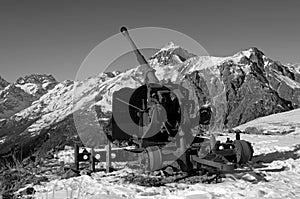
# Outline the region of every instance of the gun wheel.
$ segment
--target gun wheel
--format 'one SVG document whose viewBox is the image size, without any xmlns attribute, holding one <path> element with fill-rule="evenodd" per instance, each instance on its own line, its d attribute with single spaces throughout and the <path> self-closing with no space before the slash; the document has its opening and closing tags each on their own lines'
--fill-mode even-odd
<svg viewBox="0 0 300 199">
<path fill-rule="evenodd" d="M 237 162 L 239 164 L 244 164 L 251 160 L 253 156 L 253 151 L 252 147 L 250 143 L 244 140 L 235 140 L 234 142 L 236 154 Z"/>
<path fill-rule="evenodd" d="M 162 156 L 160 148 L 156 146 L 152 146 L 154 147 L 148 147 L 141 155 L 141 162 L 142 168 L 149 171 L 153 171 L 158 170 L 161 168 L 162 164 Z"/>
</svg>

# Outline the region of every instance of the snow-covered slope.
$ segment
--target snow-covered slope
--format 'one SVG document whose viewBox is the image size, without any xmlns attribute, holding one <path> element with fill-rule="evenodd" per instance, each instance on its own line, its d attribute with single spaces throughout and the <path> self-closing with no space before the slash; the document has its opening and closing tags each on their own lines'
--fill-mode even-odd
<svg viewBox="0 0 300 199">
<path fill-rule="evenodd" d="M 144 198 L 163 199 L 218 198 L 222 199 L 241 198 L 249 199 L 260 198 L 283 198 L 298 199 L 300 195 L 300 130 L 299 126 L 300 122 L 299 118 L 300 108 L 292 111 L 276 114 L 252 121 L 236 128 L 243 129 L 246 127 L 264 127 L 279 130 L 288 126 L 296 127 L 294 132 L 286 135 L 273 135 L 241 134 L 241 138 L 251 142 L 254 148 L 254 158 L 247 167 L 238 169 L 236 173 L 226 175 L 222 182 L 209 184 L 197 182 L 197 176 L 194 176 L 192 181 L 186 180 L 177 182 L 169 181 L 165 184 L 160 186 L 150 186 L 150 182 L 160 179 L 167 179 L 171 176 L 151 176 L 126 167 L 123 169 L 108 174 L 103 172 L 98 172 L 94 173 L 90 176 L 85 175 L 68 179 L 58 180 L 53 180 L 45 184 L 33 186 L 36 191 L 35 198 L 44 198 L 48 195 L 54 196 L 54 198 L 65 198 L 71 195 L 75 195 L 92 199 L 95 198 L 131 199 Z M 225 141 L 228 136 L 234 139 L 233 133 L 216 138 L 219 140 Z M 141 180 L 130 182 L 126 181 L 131 176 Z M 141 186 L 137 181 L 146 185 Z M 113 166 L 120 165 L 119 163 Z"/>
<path fill-rule="evenodd" d="M 167 179 L 171 176 L 149 175 L 125 167 L 125 168 L 108 174 L 103 172 L 98 172 L 94 173 L 90 176 L 85 175 L 68 179 L 58 180 L 53 180 L 48 183 L 33 186 L 36 191 L 35 198 L 45 198 L 48 194 L 57 199 L 70 197 L 70 194 L 91 199 L 105 198 L 120 199 L 124 198 L 131 199 L 143 198 L 164 199 L 180 199 L 203 198 L 208 199 L 217 198 L 224 199 L 239 198 L 243 199 L 266 198 L 283 198 L 298 199 L 300 195 L 300 129 L 296 129 L 296 132 L 284 136 L 280 135 L 273 136 L 267 135 L 242 134 L 241 138 L 251 142 L 253 144 L 255 153 L 252 162 L 246 167 L 238 169 L 236 173 L 226 175 L 222 182 L 207 184 L 196 180 L 198 176 L 193 176 L 192 181 L 185 180 L 177 182 L 169 181 L 165 184 L 160 186 L 151 186 L 150 183 L 158 179 Z M 286 123 L 286 119 L 281 113 L 272 115 L 273 119 L 284 126 Z M 131 176 L 141 180 L 131 182 L 125 181 Z M 262 124 L 269 119 L 264 118 L 255 124 Z M 227 136 L 220 136 L 217 140 L 226 140 Z M 289 112 L 286 117 L 292 118 L 293 112 Z M 142 186 L 136 182 L 146 184 Z M 234 135 L 230 134 L 232 138 L 233 140 Z M 117 163 L 114 166 L 121 164 Z"/>
<path fill-rule="evenodd" d="M 297 109 L 285 112 L 267 116 L 259 118 L 256 119 L 241 125 L 235 128 L 238 129 L 251 133 L 264 134 L 284 134 L 294 132 L 300 132 L 300 108 Z"/>
</svg>

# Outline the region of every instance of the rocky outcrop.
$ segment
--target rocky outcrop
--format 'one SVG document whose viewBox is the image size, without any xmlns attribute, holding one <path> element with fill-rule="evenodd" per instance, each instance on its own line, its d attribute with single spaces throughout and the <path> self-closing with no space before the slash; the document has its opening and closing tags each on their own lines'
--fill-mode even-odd
<svg viewBox="0 0 300 199">
<path fill-rule="evenodd" d="M 50 90 L 54 88 L 58 83 L 55 78 L 51 75 L 37 74 L 31 74 L 33 75 L 28 75 L 24 77 L 21 77 L 16 80 L 15 85 L 23 90 L 27 93 L 32 95 L 36 97 L 36 99 L 37 99 L 46 93 Z"/>
<path fill-rule="evenodd" d="M 225 124 L 229 127 L 233 127 L 247 122 L 259 117 L 276 113 L 289 110 L 292 108 L 291 102 L 280 97 L 276 91 L 271 88 L 266 78 L 263 73 L 264 73 L 257 63 L 250 63 L 250 72 L 246 76 L 245 72 L 241 72 L 240 75 L 235 76 L 229 71 L 233 67 L 239 67 L 227 63 L 223 63 L 220 68 L 222 75 L 223 81 L 226 86 L 226 93 L 228 110 L 226 119 Z"/>
<path fill-rule="evenodd" d="M 279 96 L 280 97 L 291 102 L 294 109 L 295 108 L 299 108 L 300 102 L 300 70 L 299 72 L 300 67 L 298 66 L 293 66 L 283 65 L 277 62 L 271 61 L 273 60 L 268 59 L 268 63 L 266 67 L 265 66 L 266 73 L 266 77 L 270 84 L 271 88 L 277 92 Z"/>
<path fill-rule="evenodd" d="M 18 87 L 13 84 L 7 86 L 4 90 L 0 91 L 0 119 L 3 119 L 8 118 L 18 112 L 30 106 L 32 102 L 37 99 L 32 95 L 25 92 L 25 91 Z"/>
<path fill-rule="evenodd" d="M 268 58 L 260 51 L 256 48 L 251 48 L 219 63 L 217 65 L 222 80 L 226 88 L 226 99 L 227 105 L 226 116 L 224 120 L 225 127 L 230 128 L 234 127 L 252 120 L 256 118 L 293 109 L 298 108 L 300 104 L 300 90 L 299 73 L 295 70 L 291 70 L 290 67 L 283 65 Z M 190 77 L 198 91 L 198 96 L 200 100 L 209 95 L 206 83 L 203 77 L 199 74 L 201 71 L 199 72 L 194 72 Z"/>
<path fill-rule="evenodd" d="M 158 64 L 162 66 L 167 65 L 174 65 L 179 64 L 183 62 L 192 57 L 193 57 L 197 56 L 176 45 L 172 42 L 170 42 L 160 50 L 152 56 L 150 57 L 149 62 L 152 64 Z"/>
<path fill-rule="evenodd" d="M 39 98 L 50 90 L 54 88 L 58 83 L 52 75 L 44 75 L 35 74 L 22 77 L 18 78 L 16 82 L 12 84 L 10 84 L 1 78 L 0 81 L 0 87 L 6 86 L 0 92 L 0 119 L 6 119 L 17 113 L 22 110 L 23 110 L 31 105 L 33 101 L 38 100 Z"/>
<path fill-rule="evenodd" d="M 0 76 L 0 91 L 4 89 L 5 87 L 9 85 L 9 83 L 4 79 Z"/>
</svg>

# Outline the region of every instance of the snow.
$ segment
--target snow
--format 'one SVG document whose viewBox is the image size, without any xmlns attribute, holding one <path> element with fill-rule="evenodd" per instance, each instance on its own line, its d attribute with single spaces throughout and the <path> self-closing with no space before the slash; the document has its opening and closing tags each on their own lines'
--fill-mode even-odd
<svg viewBox="0 0 300 199">
<path fill-rule="evenodd" d="M 61 121 L 69 115 L 74 113 L 75 117 L 80 117 L 80 115 L 75 116 L 77 111 L 86 111 L 86 114 L 94 114 L 94 107 L 98 105 L 103 113 L 111 112 L 112 108 L 112 93 L 124 87 L 136 88 L 143 84 L 143 76 L 138 67 L 126 71 L 122 73 L 112 72 L 118 76 L 110 77 L 104 73 L 99 74 L 84 80 L 71 83 L 67 81 L 57 84 L 54 88 L 50 90 L 38 100 L 33 102 L 31 106 L 14 115 L 14 120 L 22 120 L 22 118 L 39 118 L 26 130 L 33 136 L 38 135 L 42 129 Z M 173 82 L 181 82 L 185 74 L 189 74 L 195 71 L 200 71 L 208 84 L 214 85 L 214 82 L 221 79 L 218 66 L 226 62 L 232 62 L 236 65 L 232 72 L 235 75 L 239 75 L 241 69 L 248 74 L 250 71 L 250 65 L 241 65 L 240 60 L 245 56 L 249 58 L 254 49 L 248 49 L 232 56 L 224 57 L 202 56 L 194 56 L 182 62 L 174 53 L 173 58 L 177 64 L 160 66 L 155 58 L 149 61 L 150 65 L 156 70 L 156 74 L 159 80 L 170 80 Z M 287 132 L 292 131 L 299 126 L 290 126 L 290 122 L 285 125 L 281 125 L 280 129 L 276 129 L 276 124 L 271 122 L 259 125 L 265 133 Z M 29 93 L 35 93 L 37 88 L 35 84 L 28 83 L 17 86 Z M 300 87 L 300 84 L 286 77 L 278 75 L 278 78 L 292 87 Z M 180 47 L 171 42 L 159 51 L 173 51 Z M 46 87 L 48 83 L 43 81 L 42 87 Z M 97 101 L 95 99 L 100 93 L 101 99 Z M 212 91 L 210 91 L 216 93 L 220 90 Z M 262 127 L 268 123 L 269 126 Z"/>
<path fill-rule="evenodd" d="M 295 89 L 297 88 L 300 89 L 300 83 L 293 80 L 286 76 L 277 74 L 275 72 L 276 77 L 280 79 L 280 82 L 284 82 L 285 83 L 292 88 Z"/>
<path fill-rule="evenodd" d="M 41 114 L 43 115 L 35 122 L 31 125 L 28 129 L 32 136 L 38 135 L 39 131 L 55 122 L 59 122 L 72 112 L 72 93 L 73 85 L 66 86 L 64 83 L 60 83 L 51 90 L 46 94 L 44 95 L 38 100 L 32 103 L 32 106 L 25 109 L 14 115 L 17 118 L 35 117 Z"/>
<path fill-rule="evenodd" d="M 7 137 L 8 136 L 4 136 L 0 138 L 0 144 L 4 143 Z"/>
<path fill-rule="evenodd" d="M 112 72 L 118 76 L 110 77 L 104 73 L 96 75 L 84 80 L 71 83 L 67 81 L 57 84 L 54 88 L 50 90 L 38 100 L 33 102 L 31 106 L 19 112 L 13 116 L 16 121 L 20 121 L 24 118 L 38 119 L 27 129 L 31 136 L 38 135 L 41 130 L 65 119 L 69 115 L 81 111 L 86 111 L 86 114 L 94 114 L 93 107 L 99 106 L 104 114 L 112 110 L 112 93 L 124 87 L 136 88 L 143 83 L 143 76 L 138 67 L 129 70 L 122 73 Z M 244 57 L 250 57 L 254 49 L 248 49 L 232 56 L 224 57 L 202 56 L 194 56 L 182 62 L 175 53 L 173 56 L 176 65 L 167 65 L 161 66 L 157 63 L 157 59 L 151 59 L 148 63 L 156 70 L 156 74 L 159 80 L 170 80 L 174 82 L 181 82 L 185 74 L 189 74 L 195 71 L 201 72 L 208 84 L 214 85 L 215 80 L 221 80 L 218 66 L 226 62 L 232 62 L 235 64 L 232 69 L 233 75 L 239 75 L 240 69 L 249 74 L 250 70 L 250 65 L 241 65 L 240 60 Z M 263 132 L 270 134 L 280 132 L 292 132 L 300 128 L 289 120 L 279 127 L 273 120 L 255 126 Z M 34 93 L 38 89 L 36 84 L 27 83 L 25 85 L 16 85 L 28 93 Z M 300 84 L 284 76 L 278 74 L 276 77 L 290 86 L 300 88 Z M 166 51 L 173 51 L 180 47 L 171 42 L 157 52 Z M 100 94 L 102 98 L 98 102 L 94 99 Z M 49 83 L 44 81 L 41 87 L 46 87 Z M 268 64 L 268 58 L 264 57 L 265 64 Z M 239 128 L 244 129 L 248 127 L 244 125 Z M 221 90 L 216 90 L 212 93 L 217 93 Z M 8 86 L 0 93 L 9 88 Z M 218 102 L 220 98 L 215 98 Z"/>
<path fill-rule="evenodd" d="M 297 109 L 289 111 L 280 113 L 267 116 L 256 119 L 244 124 L 237 127 L 235 128 L 238 129 L 243 130 L 243 131 L 248 128 L 255 127 L 259 132 L 266 133 L 280 133 L 289 132 L 300 133 L 300 109 Z"/>
<path fill-rule="evenodd" d="M 108 174 L 101 172 L 93 173 L 92 176 L 82 176 L 65 180 L 54 180 L 46 184 L 33 186 L 37 191 L 36 198 L 46 198 L 47 195 L 56 198 L 66 198 L 72 194 L 76 196 L 80 194 L 81 198 L 107 198 L 111 197 L 118 198 L 159 198 L 163 199 L 184 198 L 182 199 L 191 198 L 258 198 L 262 197 L 271 198 L 300 198 L 300 159 L 294 159 L 290 158 L 285 160 L 276 160 L 270 163 L 266 163 L 265 172 L 261 169 L 255 169 L 252 171 L 246 171 L 230 175 L 220 183 L 214 184 L 207 184 L 197 183 L 192 185 L 181 183 L 172 183 L 159 187 L 145 187 L 133 184 L 120 183 L 120 177 L 129 174 L 135 171 L 128 169 L 121 170 Z M 281 171 L 275 172 L 279 168 L 285 168 Z M 264 180 L 258 180 L 262 174 Z"/>
<path fill-rule="evenodd" d="M 253 170 L 235 174 L 224 179 L 223 182 L 216 184 L 203 184 L 199 183 L 191 185 L 182 183 L 171 183 L 161 187 L 145 187 L 134 184 L 124 184 L 120 183 L 120 177 L 132 172 L 134 172 L 127 168 L 108 174 L 101 172 L 94 173 L 91 177 L 84 175 L 79 177 L 61 180 L 54 180 L 41 185 L 35 185 L 34 187 L 37 192 L 35 198 L 66 198 L 72 195 L 81 198 L 163 198 L 167 199 L 184 198 L 257 198 L 261 197 L 272 198 L 300 198 L 300 158 L 292 158 L 300 155 L 299 151 L 300 139 L 300 108 L 292 111 L 272 115 L 254 120 L 236 128 L 244 130 L 248 127 L 254 127 L 264 132 L 274 131 L 279 132 L 293 130 L 292 133 L 285 135 L 258 135 L 242 134 L 240 137 L 253 143 L 255 154 L 260 161 L 269 160 L 264 165 L 264 169 L 275 170 L 279 168 L 285 168 L 281 171 L 276 172 L 262 171 L 259 167 Z M 106 82 L 99 83 L 98 79 L 93 78 L 77 84 L 79 90 L 78 95 L 73 96 L 74 88 L 73 84 L 67 86 L 63 83 L 59 84 L 45 95 L 38 101 L 34 102 L 32 106 L 19 113 L 19 117 L 24 117 L 28 114 L 43 112 L 43 116 L 29 128 L 30 132 L 38 132 L 38 130 L 54 122 L 57 122 L 70 113 L 86 104 L 93 102 L 95 92 L 103 89 L 111 91 L 105 93 L 106 97 L 110 96 L 113 90 L 118 89 L 125 85 L 134 87 L 140 84 L 127 76 L 139 74 L 137 70 L 130 70 L 125 73 L 111 79 Z M 73 149 L 68 149 L 59 153 L 58 157 L 66 163 L 70 163 L 74 162 L 73 153 Z M 200 61 L 205 62 L 205 58 L 197 59 L 194 58 L 188 61 Z M 74 109 L 71 105 L 73 100 L 78 103 Z M 258 174 L 263 175 L 265 180 L 258 180 Z M 164 70 L 175 70 L 176 68 L 170 67 Z M 197 69 L 201 69 L 204 65 L 199 64 Z M 295 151 L 293 156 L 284 154 L 291 154 L 294 149 Z M 219 141 L 226 138 L 219 136 Z M 189 71 L 196 70 L 196 68 L 187 70 Z M 215 60 L 216 63 L 223 60 Z M 235 135 L 227 135 L 232 138 Z M 162 75 L 160 78 L 167 77 Z"/>
<path fill-rule="evenodd" d="M 16 87 L 18 87 L 25 91 L 25 92 L 29 94 L 34 95 L 38 90 L 39 89 L 37 84 L 30 83 L 26 83 L 21 85 L 20 84 L 16 84 Z"/>
<path fill-rule="evenodd" d="M 29 107 L 21 111 L 14 115 L 16 120 L 29 117 L 35 118 L 40 116 L 38 120 L 36 121 L 27 129 L 31 136 L 36 136 L 44 128 L 61 121 L 69 115 L 79 110 L 84 110 L 88 111 L 88 114 L 94 114 L 91 110 L 94 105 L 100 105 L 103 112 L 111 111 L 111 107 L 112 93 L 124 87 L 136 88 L 141 85 L 142 76 L 138 68 L 134 68 L 118 75 L 118 76 L 109 79 L 106 74 L 100 74 L 82 81 L 76 82 L 74 84 L 67 81 L 58 84 L 46 94 L 42 96 Z M 99 93 L 103 93 L 103 99 L 97 102 L 96 103 L 95 98 Z M 136 77 L 135 79 L 131 77 Z"/>
<path fill-rule="evenodd" d="M 91 77 L 86 80 L 75 82 L 74 85 L 63 82 L 57 85 L 37 101 L 33 102 L 32 106 L 16 114 L 16 117 L 22 117 L 24 118 L 34 114 L 36 116 L 40 114 L 44 115 L 29 128 L 30 132 L 38 131 L 47 126 L 60 121 L 70 114 L 78 110 L 91 110 L 96 105 L 100 106 L 102 112 L 107 112 L 111 111 L 111 103 L 112 93 L 117 90 L 124 87 L 136 88 L 143 83 L 143 77 L 138 68 L 134 68 L 111 78 L 110 78 L 104 73 Z M 242 56 L 249 56 L 246 51 L 229 57 L 217 57 L 207 56 L 193 57 L 183 62 L 181 62 L 178 57 L 174 56 L 175 60 L 180 61 L 177 65 L 173 66 L 169 65 L 162 67 L 157 64 L 154 59 L 149 61 L 156 70 L 156 74 L 159 80 L 166 80 L 170 79 L 174 82 L 180 82 L 184 74 L 187 74 L 197 70 L 199 71 L 203 71 L 204 75 L 209 72 L 210 76 L 208 81 L 214 81 L 215 77 L 220 79 L 220 74 L 217 66 L 228 60 L 232 60 L 238 63 Z M 36 84 L 26 83 L 27 84 L 17 86 L 29 93 L 33 93 L 37 88 Z M 163 51 L 170 51 L 179 48 L 175 43 L 170 42 L 158 52 Z M 95 102 L 95 98 L 99 93 L 103 93 L 102 100 Z M 46 87 L 47 82 L 41 86 Z M 73 107 L 70 106 L 71 103 Z"/>
<path fill-rule="evenodd" d="M 284 65 L 289 68 L 289 70 L 293 71 L 292 72 L 300 74 L 300 64 L 298 63 L 299 64 L 295 64 L 287 63 L 289 64 Z"/>
<path fill-rule="evenodd" d="M 71 193 L 76 196 L 79 194 L 81 198 L 115 198 L 120 199 L 125 198 L 129 199 L 144 198 L 162 199 L 213 198 L 231 198 L 293 198 L 295 199 L 300 197 L 300 129 L 296 129 L 295 132 L 285 135 L 261 135 L 241 134 L 241 138 L 251 142 L 254 148 L 255 155 L 251 167 L 243 168 L 239 168 L 236 173 L 226 175 L 220 183 L 214 184 L 208 184 L 198 183 L 194 184 L 176 183 L 171 183 L 158 187 L 146 187 L 137 185 L 133 183 L 122 183 L 121 178 L 136 171 L 126 168 L 108 174 L 103 172 L 98 172 L 94 173 L 90 176 L 85 175 L 78 177 L 65 180 L 54 180 L 42 185 L 35 185 L 34 187 L 37 191 L 36 198 L 53 198 L 65 198 L 70 197 Z M 293 111 L 278 114 L 258 119 L 253 122 L 249 122 L 244 126 L 262 125 L 270 121 L 275 121 L 283 125 L 288 121 L 296 124 L 300 112 L 298 109 Z M 228 136 L 233 139 L 235 135 L 229 134 L 225 136 L 220 136 L 216 139 L 224 141 Z"/>
<path fill-rule="evenodd" d="M 276 114 L 254 120 L 236 128 L 243 130 L 248 127 L 253 127 L 266 129 L 275 129 L 278 131 L 284 130 L 287 126 L 295 127 L 293 132 L 285 135 L 271 135 L 241 134 L 241 138 L 252 143 L 254 150 L 254 158 L 251 167 L 243 168 L 239 168 L 236 173 L 226 175 L 220 183 L 214 184 L 206 184 L 198 183 L 194 184 L 176 183 L 171 183 L 158 187 L 146 187 L 130 183 L 122 183 L 122 177 L 135 172 L 136 171 L 125 167 L 125 168 L 108 174 L 103 172 L 98 172 L 94 173 L 90 176 L 85 175 L 73 178 L 60 180 L 55 180 L 39 185 L 33 185 L 36 191 L 35 198 L 66 198 L 72 195 L 81 198 L 115 198 L 120 199 L 125 198 L 129 199 L 146 198 L 168 199 L 207 198 L 293 198 L 300 198 L 300 192 L 300 108 L 292 111 Z M 59 158 L 69 158 L 69 162 L 73 162 L 72 155 L 73 148 L 67 146 L 66 149 L 58 154 Z M 227 137 L 234 139 L 234 134 L 227 134 L 229 135 L 217 137 L 217 140 L 225 141 Z"/>
<path fill-rule="evenodd" d="M 253 169 L 240 168 L 237 173 L 227 176 L 221 183 L 213 184 L 207 184 L 197 183 L 192 185 L 181 183 L 170 183 L 160 187 L 145 187 L 130 183 L 121 183 L 121 177 L 136 172 L 127 168 L 108 174 L 101 172 L 94 173 L 90 176 L 84 175 L 75 178 L 54 180 L 40 185 L 34 185 L 36 192 L 35 198 L 75 198 L 75 196 L 79 198 L 163 198 L 167 199 L 208 198 L 300 198 L 300 109 L 290 111 L 268 116 L 251 121 L 235 128 L 245 131 L 253 128 L 264 134 L 241 134 L 242 139 L 252 142 L 256 161 L 261 163 L 253 163 Z M 138 67 L 121 73 L 111 72 L 118 76 L 110 77 L 104 73 L 99 74 L 84 80 L 73 83 L 66 81 L 58 84 L 29 107 L 14 115 L 15 121 L 20 121 L 24 118 L 38 118 L 27 130 L 31 136 L 38 135 L 41 130 L 63 120 L 67 116 L 79 110 L 84 110 L 93 114 L 91 110 L 95 105 L 100 106 L 102 112 L 112 111 L 111 102 L 113 92 L 125 87 L 136 88 L 143 83 L 143 76 Z M 180 82 L 185 74 L 189 74 L 195 71 L 200 71 L 208 82 L 212 84 L 217 79 L 221 79 L 218 67 L 226 62 L 232 62 L 234 65 L 231 72 L 235 75 L 239 75 L 240 70 L 243 70 L 246 74 L 250 72 L 250 65 L 240 64 L 242 57 L 250 58 L 255 50 L 251 48 L 228 57 L 196 56 L 183 61 L 174 53 L 172 58 L 176 64 L 160 66 L 157 59 L 152 59 L 148 62 L 156 70 L 156 74 L 159 80 L 170 80 L 174 82 Z M 74 163 L 74 150 L 70 147 L 56 154 L 60 162 Z M 300 88 L 300 83 L 280 74 L 275 73 L 277 79 L 285 83 L 292 88 Z M 30 94 L 35 94 L 39 89 L 36 84 L 26 83 L 15 85 Z M 174 51 L 178 46 L 171 42 L 151 57 L 154 57 L 163 51 Z M 299 65 L 286 65 L 290 70 L 300 73 Z M 216 139 L 225 141 L 227 137 L 234 139 L 234 135 L 229 134 L 225 136 L 220 136 Z M 263 56 L 265 67 L 274 62 L 268 58 Z M 43 82 L 42 88 L 46 88 L 51 82 Z M 98 101 L 94 100 L 100 92 L 102 98 Z M 5 142 L 6 136 L 0 138 L 0 144 Z M 9 89 L 10 85 L 0 92 L 4 92 Z M 108 119 L 102 117 L 103 121 Z"/>
<path fill-rule="evenodd" d="M 11 84 L 5 87 L 4 89 L 0 91 L 0 94 L 2 97 L 4 99 L 9 93 L 7 92 L 12 86 Z M 6 93 L 3 95 L 3 93 Z M 3 95 L 3 96 L 2 95 Z"/>
<path fill-rule="evenodd" d="M 173 50 L 177 48 L 178 48 L 180 47 L 172 42 L 170 42 L 167 44 L 158 51 L 154 56 L 160 52 L 164 51 L 168 51 Z"/>
</svg>

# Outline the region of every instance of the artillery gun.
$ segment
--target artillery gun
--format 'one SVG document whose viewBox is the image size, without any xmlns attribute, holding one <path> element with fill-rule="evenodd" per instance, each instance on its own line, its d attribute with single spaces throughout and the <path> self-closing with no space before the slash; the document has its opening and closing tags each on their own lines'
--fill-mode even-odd
<svg viewBox="0 0 300 199">
<path fill-rule="evenodd" d="M 180 85 L 170 82 L 161 84 L 155 74 L 155 70 L 149 66 L 147 61 L 137 47 L 130 36 L 126 28 L 122 27 L 121 32 L 128 41 L 131 46 L 144 74 L 145 80 L 144 85 L 134 89 L 125 87 L 113 93 L 111 127 L 112 131 L 109 138 L 113 141 L 117 140 L 120 143 L 125 142 L 134 148 L 129 150 L 135 153 L 139 153 L 141 158 L 140 161 L 149 170 L 158 170 L 165 164 L 173 160 L 177 161 L 183 171 L 191 171 L 197 169 L 202 169 L 217 172 L 232 172 L 239 165 L 244 164 L 251 160 L 253 154 L 253 150 L 251 144 L 244 140 L 240 140 L 240 136 L 238 132 L 234 141 L 229 139 L 225 142 L 216 141 L 212 145 L 212 139 L 202 136 L 200 131 L 194 135 L 190 132 L 194 126 L 201 125 L 209 125 L 211 118 L 212 109 L 208 106 L 200 107 L 197 116 L 193 118 L 188 115 L 188 110 L 195 108 L 195 103 L 188 98 L 189 94 L 189 90 Z"/>
</svg>

